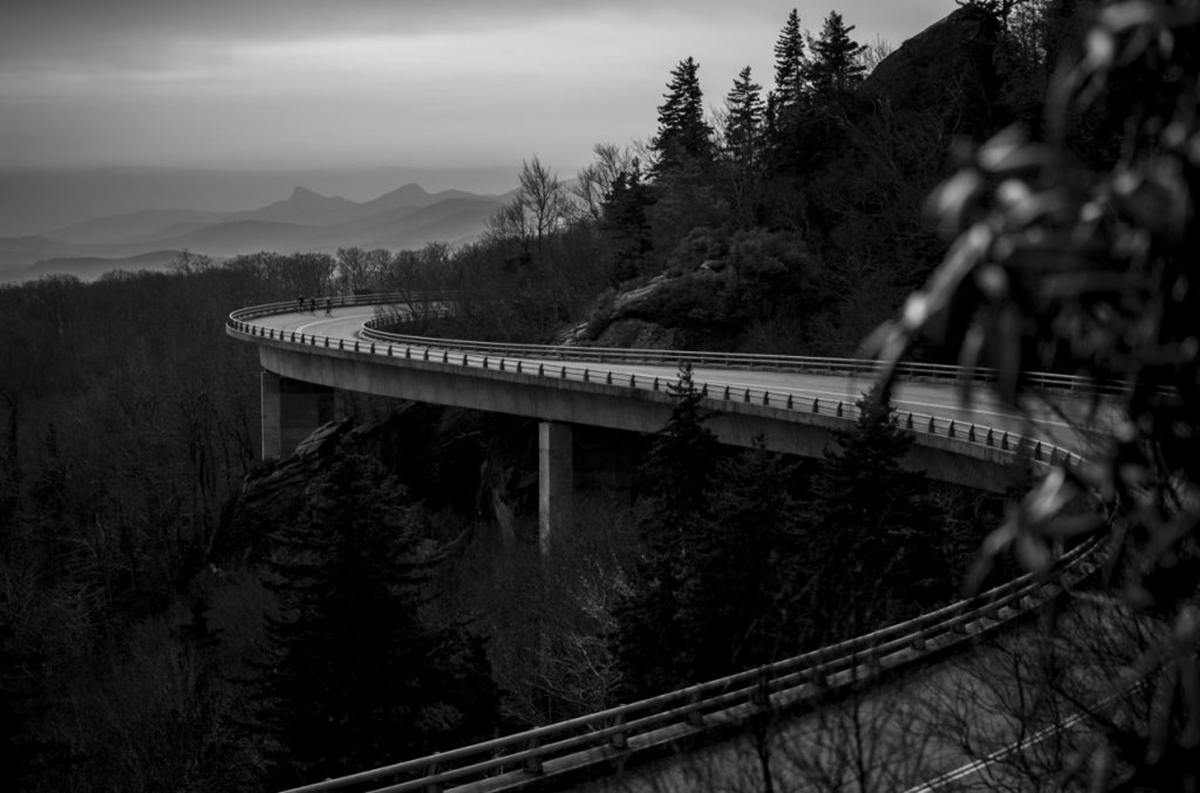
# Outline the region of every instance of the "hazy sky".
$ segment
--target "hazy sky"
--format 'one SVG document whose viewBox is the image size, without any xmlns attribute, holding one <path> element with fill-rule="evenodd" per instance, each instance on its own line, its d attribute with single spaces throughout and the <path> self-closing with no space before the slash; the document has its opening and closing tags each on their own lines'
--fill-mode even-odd
<svg viewBox="0 0 1200 793">
<path fill-rule="evenodd" d="M 589 161 L 591 146 L 602 141 L 621 144 L 651 136 L 670 70 L 689 54 L 697 59 L 707 104 L 719 106 L 740 68 L 751 65 L 756 81 L 770 88 L 773 46 L 792 6 L 798 7 L 803 26 L 817 33 L 832 5 L 814 0 L 780 2 L 709 0 L 423 0 L 5 0 L 0 20 L 0 168 L 57 166 L 148 165 L 230 168 L 516 165 L 533 154 L 567 172 Z M 838 7 L 862 44 L 882 38 L 896 45 L 956 8 L 953 0 L 854 0 Z"/>
</svg>

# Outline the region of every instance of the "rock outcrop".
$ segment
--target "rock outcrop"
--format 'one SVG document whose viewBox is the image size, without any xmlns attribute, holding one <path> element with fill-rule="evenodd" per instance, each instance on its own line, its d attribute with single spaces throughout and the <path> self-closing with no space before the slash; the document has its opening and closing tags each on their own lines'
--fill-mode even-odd
<svg viewBox="0 0 1200 793">
<path fill-rule="evenodd" d="M 908 40 L 876 66 L 859 88 L 858 95 L 868 101 L 888 104 L 896 113 L 919 113 L 933 111 L 964 119 L 969 124 L 985 122 L 996 91 L 996 77 L 993 59 L 997 32 L 995 20 L 980 9 L 964 5 Z"/>
</svg>

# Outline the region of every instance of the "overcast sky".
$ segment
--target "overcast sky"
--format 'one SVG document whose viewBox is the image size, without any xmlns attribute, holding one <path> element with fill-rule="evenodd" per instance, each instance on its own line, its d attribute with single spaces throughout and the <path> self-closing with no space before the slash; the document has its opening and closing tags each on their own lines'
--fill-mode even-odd
<svg viewBox="0 0 1200 793">
<path fill-rule="evenodd" d="M 517 165 L 531 154 L 568 173 L 588 161 L 594 142 L 626 143 L 651 136 L 670 71 L 683 57 L 696 57 L 708 106 L 719 106 L 738 70 L 749 64 L 758 83 L 771 87 L 773 46 L 792 6 L 799 9 L 802 25 L 815 33 L 832 7 L 824 2 L 697 0 L 431 0 L 5 0 L 0 25 L 0 168 L 147 165 L 223 168 Z M 895 46 L 956 8 L 953 0 L 854 0 L 839 9 L 861 44 L 881 37 Z"/>
</svg>

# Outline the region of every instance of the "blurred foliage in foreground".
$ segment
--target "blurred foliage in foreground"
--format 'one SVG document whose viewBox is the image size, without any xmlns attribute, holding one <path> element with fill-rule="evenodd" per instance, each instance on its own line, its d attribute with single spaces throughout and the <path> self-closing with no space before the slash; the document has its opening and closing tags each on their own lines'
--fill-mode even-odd
<svg viewBox="0 0 1200 793">
<path fill-rule="evenodd" d="M 1195 215 L 1200 178 L 1200 4 L 1194 0 L 1133 0 L 1100 6 L 1077 56 L 1061 66 L 1046 104 L 1045 142 L 1030 141 L 1017 127 L 1005 130 L 963 157 L 959 170 L 935 192 L 930 203 L 942 233 L 952 241 L 947 257 L 923 289 L 910 297 L 899 319 L 880 328 L 868 343 L 874 353 L 893 364 L 915 341 L 957 350 L 962 365 L 995 367 L 999 394 L 1027 411 L 1034 399 L 1053 400 L 1027 387 L 1025 372 L 1054 368 L 1124 385 L 1115 411 L 1093 404 L 1092 423 L 1104 422 L 1106 442 L 1092 453 L 1089 466 L 1053 474 L 1023 500 L 987 545 L 989 554 L 1014 546 L 1050 546 L 1056 539 L 1113 526 L 1105 594 L 1115 620 L 1126 608 L 1152 629 L 1139 652 L 1127 660 L 1129 684 L 1142 680 L 1156 704 L 1142 724 L 1100 719 L 1103 733 L 1078 764 L 1091 766 L 1093 789 L 1197 789 L 1196 751 L 1200 745 L 1200 678 L 1196 654 L 1200 633 L 1198 527 L 1200 516 L 1200 284 L 1196 283 L 1200 230 Z M 1071 156 L 1071 137 L 1095 113 L 1125 119 L 1120 159 L 1108 169 L 1091 168 Z M 1059 520 L 1059 510 L 1076 495 L 1090 490 L 1104 507 L 1089 520 Z"/>
</svg>

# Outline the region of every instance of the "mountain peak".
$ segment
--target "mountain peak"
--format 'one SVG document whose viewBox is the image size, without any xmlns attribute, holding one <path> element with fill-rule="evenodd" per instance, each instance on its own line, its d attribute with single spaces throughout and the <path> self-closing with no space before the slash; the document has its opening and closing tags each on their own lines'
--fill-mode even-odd
<svg viewBox="0 0 1200 793">
<path fill-rule="evenodd" d="M 434 199 L 431 194 L 418 184 L 414 183 L 409 183 L 367 202 L 367 206 L 380 209 L 408 208 L 428 206 Z"/>
<path fill-rule="evenodd" d="M 384 195 L 384 197 L 398 197 L 403 196 L 417 198 L 424 198 L 430 195 L 422 186 L 416 183 L 408 183 Z"/>
<path fill-rule="evenodd" d="M 324 201 L 329 200 L 328 197 L 319 194 L 303 186 L 296 186 L 287 201 L 292 202 L 310 202 L 315 200 L 320 201 Z"/>
</svg>

